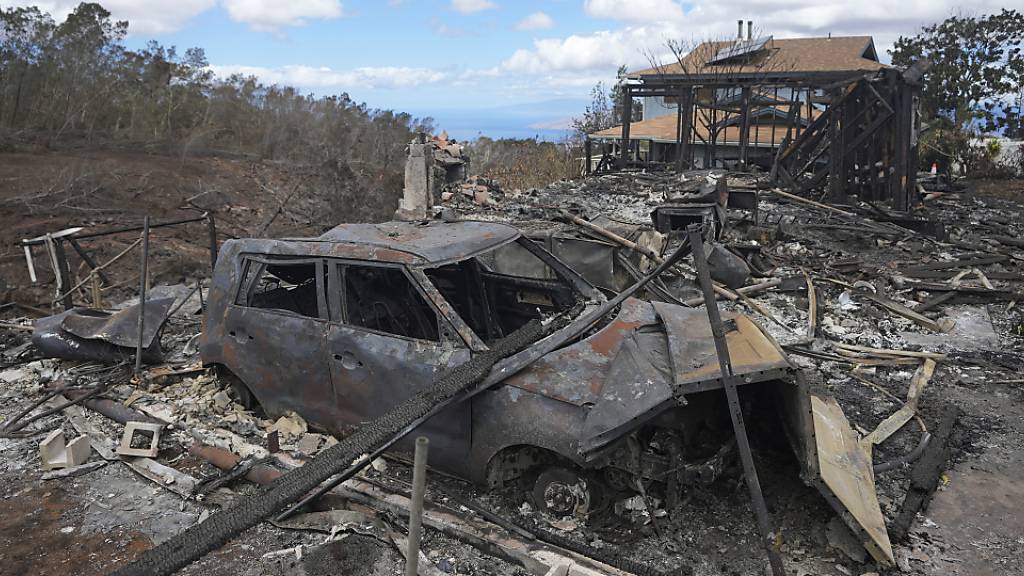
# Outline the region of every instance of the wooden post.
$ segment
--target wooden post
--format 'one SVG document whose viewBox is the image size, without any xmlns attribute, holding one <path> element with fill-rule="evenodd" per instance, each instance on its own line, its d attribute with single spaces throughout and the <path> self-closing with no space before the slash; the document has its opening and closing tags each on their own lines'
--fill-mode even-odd
<svg viewBox="0 0 1024 576">
<path fill-rule="evenodd" d="M 895 138 L 895 153 L 894 164 L 895 172 L 892 177 L 893 185 L 890 189 L 894 209 L 901 211 L 908 211 L 911 207 L 916 185 L 916 161 L 911 166 L 911 158 L 916 155 L 916 146 L 912 141 L 913 119 L 913 99 L 910 87 L 894 74 L 891 84 L 896 116 L 894 123 L 896 133 Z"/>
<path fill-rule="evenodd" d="M 750 111 L 751 87 L 743 87 L 741 94 L 741 113 L 740 124 L 739 147 L 739 163 L 744 169 L 747 165 L 747 160 L 750 126 Z"/>
<path fill-rule="evenodd" d="M 94 259 L 78 244 L 74 237 L 70 236 L 67 239 L 69 243 L 72 247 L 86 263 L 91 270 L 96 270 L 98 266 Z M 109 284 L 113 284 L 101 269 L 98 273 L 101 280 L 109 285 Z"/>
<path fill-rule="evenodd" d="M 135 364 L 135 374 L 141 373 L 142 363 L 144 324 L 146 297 L 146 293 L 148 285 L 148 245 L 149 239 L 150 217 L 146 216 L 144 220 L 140 261 L 140 286 L 139 309 L 137 328 L 137 340 Z"/>
<path fill-rule="evenodd" d="M 694 100 L 694 93 L 693 88 L 686 88 L 681 92 L 679 105 L 680 115 L 678 144 L 677 149 L 677 171 L 680 172 L 691 167 L 689 160 L 690 146 L 692 127 Z"/>
<path fill-rule="evenodd" d="M 629 162 L 631 148 L 630 135 L 630 130 L 632 114 L 632 103 L 631 86 L 625 83 L 622 88 L 622 94 L 623 100 L 622 104 L 623 110 L 623 121 L 621 138 L 620 143 L 620 148 L 619 169 L 626 168 Z"/>
<path fill-rule="evenodd" d="M 834 90 L 831 96 L 828 139 L 830 165 L 829 166 L 829 196 L 834 200 L 838 200 L 844 197 L 846 192 L 845 187 L 844 152 L 841 118 L 843 109 L 839 103 L 843 93 L 839 90 Z"/>
<path fill-rule="evenodd" d="M 90 273 L 91 279 L 91 290 L 93 302 L 93 307 L 98 309 L 102 308 L 101 292 L 100 287 L 100 278 L 96 272 Z"/>
<path fill-rule="evenodd" d="M 592 170 L 592 141 L 588 136 L 584 141 L 585 164 L 583 172 L 584 175 L 590 175 Z"/>
<path fill-rule="evenodd" d="M 63 292 L 61 302 L 64 310 L 70 310 L 73 306 L 71 290 L 69 288 L 72 284 L 70 280 L 70 270 L 62 240 L 58 238 L 52 240 L 54 255 L 56 259 L 57 269 L 55 273 L 59 275 L 60 285 L 58 290 Z"/>
<path fill-rule="evenodd" d="M 218 255 L 217 234 L 215 220 L 212 213 L 207 213 L 206 218 L 210 253 L 211 269 L 215 268 Z"/>
</svg>

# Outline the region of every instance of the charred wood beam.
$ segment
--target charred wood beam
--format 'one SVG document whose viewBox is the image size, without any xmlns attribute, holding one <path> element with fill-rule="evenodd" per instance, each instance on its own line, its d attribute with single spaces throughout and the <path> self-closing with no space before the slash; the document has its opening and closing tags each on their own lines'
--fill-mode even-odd
<svg viewBox="0 0 1024 576">
<path fill-rule="evenodd" d="M 630 138 L 630 128 L 632 120 L 632 99 L 631 86 L 625 83 L 622 88 L 622 96 L 623 120 L 620 147 L 620 155 L 618 167 L 621 169 L 627 167 L 629 162 L 631 145 Z"/>
<path fill-rule="evenodd" d="M 941 474 L 946 468 L 946 463 L 950 454 L 949 442 L 961 411 L 956 405 L 948 404 L 943 411 L 939 425 L 924 453 L 912 469 L 910 475 L 910 487 L 901 507 L 899 514 L 889 529 L 894 541 L 901 542 L 906 540 L 910 527 L 917 513 L 926 508 L 939 483 Z"/>
</svg>

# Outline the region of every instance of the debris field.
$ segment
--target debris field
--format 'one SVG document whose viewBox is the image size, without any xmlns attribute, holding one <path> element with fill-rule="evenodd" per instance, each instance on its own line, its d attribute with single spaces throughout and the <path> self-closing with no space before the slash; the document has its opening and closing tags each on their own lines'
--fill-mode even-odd
<svg viewBox="0 0 1024 576">
<path fill-rule="evenodd" d="M 325 574 L 402 574 L 410 548 L 409 517 L 415 499 L 412 438 L 430 436 L 418 574 L 764 574 L 774 554 L 789 574 L 1012 574 L 1024 552 L 1017 507 L 1022 495 L 1024 317 L 1018 304 L 1024 284 L 1024 204 L 975 183 L 955 187 L 921 178 L 922 204 L 911 214 L 864 202 L 835 203 L 789 194 L 754 172 L 629 170 L 556 182 L 543 189 L 505 191 L 492 181 L 459 175 L 438 177 L 422 148 L 409 156 L 431 174 L 429 202 L 419 202 L 408 178 L 400 223 L 337 226 L 320 236 L 225 241 L 213 231 L 216 268 L 196 284 L 139 286 L 144 295 L 104 308 L 87 298 L 96 270 L 54 292 L 54 316 L 44 303 L 13 300 L 2 305 L 0 395 L 3 497 L 9 512 L 0 523 L 3 573 Z M 50 267 L 54 238 L 32 243 L 36 268 Z M 605 355 L 580 352 L 611 341 L 616 348 Z M 114 266 L 134 267 L 138 252 Z M 759 502 L 772 537 L 766 542 Z"/>
</svg>

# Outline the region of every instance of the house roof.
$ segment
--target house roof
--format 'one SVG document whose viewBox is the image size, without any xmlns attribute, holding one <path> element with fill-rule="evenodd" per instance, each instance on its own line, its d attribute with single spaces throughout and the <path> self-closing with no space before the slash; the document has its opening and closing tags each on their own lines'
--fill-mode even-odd
<svg viewBox="0 0 1024 576">
<path fill-rule="evenodd" d="M 702 43 L 688 53 L 682 60 L 656 67 L 629 73 L 628 78 L 641 79 L 645 76 L 670 75 L 725 74 L 753 74 L 767 72 L 811 73 L 816 72 L 872 72 L 887 67 L 878 61 L 872 37 L 868 36 L 768 39 L 764 49 L 716 63 L 710 64 L 722 50 L 736 45 L 737 41 L 733 40 Z"/>
</svg>

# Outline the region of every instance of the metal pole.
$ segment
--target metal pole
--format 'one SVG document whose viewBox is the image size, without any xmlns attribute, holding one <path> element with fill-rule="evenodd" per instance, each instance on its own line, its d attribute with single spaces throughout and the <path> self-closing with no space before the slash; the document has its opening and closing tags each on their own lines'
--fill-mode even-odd
<svg viewBox="0 0 1024 576">
<path fill-rule="evenodd" d="M 150 221 L 150 217 L 146 216 L 143 223 L 140 269 L 141 267 L 137 342 L 135 365 L 135 372 L 140 373 L 142 366 L 143 340 L 146 293 L 148 281 L 148 248 Z"/>
<path fill-rule="evenodd" d="M 695 267 L 704 298 L 711 327 L 734 430 L 745 474 L 745 478 L 752 500 L 758 525 L 774 576 L 784 576 L 785 572 L 779 548 L 780 541 L 776 539 L 763 497 L 751 452 L 740 403 L 724 329 L 703 247 L 703 242 L 699 225 L 689 225 L 687 230 Z"/>
<path fill-rule="evenodd" d="M 418 565 L 425 484 L 426 465 L 428 452 L 429 442 L 428 438 L 420 435 L 415 442 L 412 496 L 410 508 L 409 530 L 406 555 L 406 576 L 417 576 Z"/>
<path fill-rule="evenodd" d="M 209 245 L 211 265 L 211 269 L 215 268 L 218 252 L 216 226 L 214 216 L 211 212 L 206 215 L 207 221 L 207 228 L 209 239 Z"/>
</svg>

